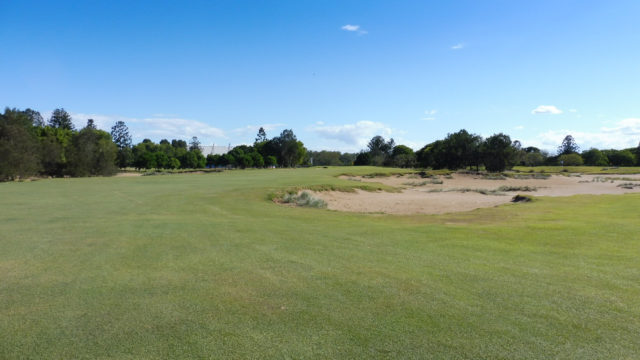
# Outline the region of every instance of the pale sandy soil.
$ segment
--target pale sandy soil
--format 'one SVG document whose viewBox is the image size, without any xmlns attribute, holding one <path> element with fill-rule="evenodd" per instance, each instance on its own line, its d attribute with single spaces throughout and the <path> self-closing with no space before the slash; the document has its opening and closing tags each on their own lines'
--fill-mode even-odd
<svg viewBox="0 0 640 360">
<path fill-rule="evenodd" d="M 142 174 L 143 173 L 135 172 L 120 172 L 115 175 L 117 177 L 130 177 L 141 176 Z"/>
<path fill-rule="evenodd" d="M 453 174 L 451 180 L 439 175 L 438 179 L 444 184 L 435 184 L 417 185 L 431 179 L 413 178 L 406 176 L 368 179 L 359 177 L 343 177 L 354 181 L 373 182 L 404 188 L 400 193 L 358 191 L 354 193 L 338 192 L 318 192 L 313 195 L 326 201 L 329 209 L 356 212 L 379 212 L 393 214 L 436 214 L 465 211 L 508 203 L 515 194 L 527 194 L 535 196 L 567 196 L 581 194 L 611 194 L 640 193 L 640 186 L 629 189 L 618 187 L 619 184 L 632 182 L 640 185 L 640 175 L 605 175 L 555 176 L 545 179 L 522 179 L 488 180 L 476 175 Z M 519 191 L 507 192 L 503 195 L 486 195 L 474 192 L 446 191 L 453 189 L 481 189 L 494 190 L 501 186 L 523 186 L 536 187 L 537 191 L 529 192 Z M 600 181 L 607 178 L 629 178 L 637 181 L 613 180 Z M 433 189 L 442 189 L 442 192 L 428 192 Z"/>
</svg>

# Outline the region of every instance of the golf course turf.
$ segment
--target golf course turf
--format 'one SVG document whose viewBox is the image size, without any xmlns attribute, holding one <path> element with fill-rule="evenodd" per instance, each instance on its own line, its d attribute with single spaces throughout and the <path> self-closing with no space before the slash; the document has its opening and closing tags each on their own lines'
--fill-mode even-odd
<svg viewBox="0 0 640 360">
<path fill-rule="evenodd" d="M 0 183 L 0 359 L 45 358 L 67 359 L 120 358 L 128 359 L 229 358 L 303 358 L 580 359 L 632 359 L 640 356 L 640 194 L 557 197 L 454 214 L 401 216 L 351 213 L 280 205 L 270 200 L 270 195 L 298 186 L 349 186 L 350 182 L 336 177 L 342 173 L 360 174 L 398 170 L 361 167 L 225 171 L 219 173 L 129 177 L 62 179 Z"/>
</svg>

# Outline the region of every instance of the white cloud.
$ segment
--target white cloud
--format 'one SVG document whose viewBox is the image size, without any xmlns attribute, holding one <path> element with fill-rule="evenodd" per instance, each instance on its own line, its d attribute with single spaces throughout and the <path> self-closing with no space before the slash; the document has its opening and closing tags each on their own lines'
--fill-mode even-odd
<svg viewBox="0 0 640 360">
<path fill-rule="evenodd" d="M 352 32 L 356 32 L 360 35 L 361 35 L 367 34 L 367 31 L 363 29 L 361 29 L 360 25 L 354 25 L 349 24 L 342 26 L 341 29 L 347 31 Z"/>
<path fill-rule="evenodd" d="M 532 110 L 532 114 L 561 114 L 564 112 L 563 111 L 552 105 L 539 105 L 538 107 Z"/>
<path fill-rule="evenodd" d="M 358 31 L 360 27 L 359 25 L 352 25 L 348 24 L 341 27 L 342 30 L 351 31 Z"/>
<path fill-rule="evenodd" d="M 152 118 L 134 119 L 128 120 L 133 124 L 142 124 L 147 125 L 140 129 L 136 129 L 136 136 L 141 137 L 168 138 L 188 139 L 194 136 L 205 139 L 218 138 L 227 138 L 223 130 L 209 125 L 203 122 L 195 120 L 179 118 L 153 117 Z"/>
<path fill-rule="evenodd" d="M 575 113 L 579 111 L 576 109 L 569 109 L 568 111 L 572 113 Z"/>
<path fill-rule="evenodd" d="M 437 110 L 433 109 L 429 110 L 426 110 L 424 111 L 425 117 L 421 118 L 423 119 L 421 120 L 430 121 L 436 120 L 436 117 L 434 116 L 437 112 Z"/>
<path fill-rule="evenodd" d="M 466 45 L 463 43 L 459 43 L 450 47 L 451 50 L 458 50 L 463 49 Z"/>
<path fill-rule="evenodd" d="M 278 122 L 278 124 L 273 124 L 253 125 L 249 125 L 239 128 L 234 129 L 230 132 L 243 137 L 256 135 L 260 128 L 261 127 L 264 129 L 268 137 L 274 137 L 280 134 L 271 134 L 269 133 L 285 125 Z"/>
<path fill-rule="evenodd" d="M 322 138 L 330 140 L 335 140 L 348 145 L 352 148 L 363 148 L 373 136 L 379 135 L 387 137 L 391 135 L 392 131 L 389 127 L 382 123 L 369 121 L 360 121 L 354 124 L 350 124 L 331 126 L 316 126 L 309 129 Z"/>
<path fill-rule="evenodd" d="M 517 126 L 513 129 L 520 130 L 524 129 L 524 126 L 520 125 Z"/>
<path fill-rule="evenodd" d="M 565 136 L 569 134 L 573 136 L 577 143 L 583 150 L 593 147 L 603 149 L 614 148 L 619 149 L 623 148 L 636 147 L 640 138 L 640 118 L 627 118 L 617 122 L 611 127 L 603 127 L 598 131 L 593 132 L 575 131 L 567 129 L 561 130 L 552 130 L 539 134 L 536 138 L 526 141 L 522 141 L 529 146 L 535 146 L 553 151 L 560 145 Z"/>
<path fill-rule="evenodd" d="M 176 117 L 162 116 L 155 116 L 144 118 L 136 118 L 112 115 L 77 113 L 70 113 L 73 122 L 77 130 L 85 127 L 88 119 L 93 119 L 97 128 L 109 132 L 114 124 L 118 121 L 123 121 L 128 126 L 130 134 L 134 137 L 134 141 L 145 138 L 151 138 L 157 141 L 163 138 L 172 139 L 189 139 L 194 136 L 206 141 L 211 141 L 214 139 L 226 139 L 228 138 L 223 130 L 219 129 L 201 121 Z M 47 116 L 47 120 L 51 112 L 46 112 L 42 114 Z"/>
</svg>

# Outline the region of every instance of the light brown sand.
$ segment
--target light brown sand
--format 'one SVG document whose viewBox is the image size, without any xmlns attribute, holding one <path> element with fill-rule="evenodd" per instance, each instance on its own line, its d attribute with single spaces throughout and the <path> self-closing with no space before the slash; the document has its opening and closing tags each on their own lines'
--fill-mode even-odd
<svg viewBox="0 0 640 360">
<path fill-rule="evenodd" d="M 479 208 L 490 207 L 510 202 L 514 194 L 527 194 L 535 196 L 567 196 L 581 194 L 611 194 L 640 193 L 640 186 L 630 189 L 618 188 L 618 184 L 630 182 L 640 184 L 640 175 L 599 175 L 563 176 L 556 175 L 546 179 L 522 179 L 488 180 L 475 175 L 453 174 L 451 180 L 440 175 L 443 184 L 416 185 L 430 179 L 412 178 L 405 176 L 368 179 L 349 177 L 352 181 L 375 182 L 397 187 L 404 187 L 403 191 L 399 193 L 358 191 L 354 193 L 336 192 L 318 192 L 313 195 L 326 201 L 329 209 L 356 212 L 379 212 L 391 214 L 437 214 L 453 212 L 467 211 Z M 536 187 L 538 191 L 530 192 L 517 191 L 504 193 L 507 195 L 485 195 L 473 192 L 445 191 L 451 189 L 481 189 L 494 190 L 501 186 L 523 186 Z M 631 178 L 638 181 L 613 180 L 599 181 L 608 178 L 617 178 Z M 446 190 L 442 192 L 428 192 L 432 189 Z"/>
</svg>

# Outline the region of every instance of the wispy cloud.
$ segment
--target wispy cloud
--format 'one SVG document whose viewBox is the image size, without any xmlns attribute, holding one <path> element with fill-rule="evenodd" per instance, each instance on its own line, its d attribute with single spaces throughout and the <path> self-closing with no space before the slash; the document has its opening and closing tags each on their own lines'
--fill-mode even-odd
<svg viewBox="0 0 640 360">
<path fill-rule="evenodd" d="M 132 136 L 136 139 L 150 138 L 157 140 L 164 138 L 171 139 L 188 139 L 195 136 L 207 141 L 218 139 L 226 139 L 228 138 L 224 131 L 201 121 L 157 114 L 151 117 L 137 118 L 113 115 L 78 113 L 70 113 L 75 126 L 79 129 L 85 126 L 88 119 L 93 119 L 97 127 L 102 130 L 110 131 L 112 126 L 118 121 L 123 121 L 128 127 Z"/>
<path fill-rule="evenodd" d="M 532 110 L 532 114 L 561 114 L 564 112 L 563 111 L 552 105 L 539 105 L 538 107 Z"/>
<path fill-rule="evenodd" d="M 450 47 L 451 50 L 460 50 L 464 48 L 465 46 L 466 48 L 466 44 L 462 43 L 457 43 L 459 44 L 456 44 Z"/>
<path fill-rule="evenodd" d="M 426 116 L 421 119 L 427 121 L 431 121 L 436 120 L 436 117 L 434 116 L 437 112 L 437 110 L 433 109 L 429 110 L 425 110 L 424 115 Z"/>
<path fill-rule="evenodd" d="M 583 149 L 594 147 L 602 149 L 614 148 L 619 149 L 623 148 L 636 147 L 640 138 L 640 118 L 628 118 L 616 122 L 610 127 L 601 127 L 599 131 L 590 132 L 580 131 L 575 131 L 570 129 L 552 130 L 540 134 L 534 138 L 523 142 L 524 143 L 550 150 L 554 150 L 559 146 L 566 135 L 570 134 L 575 138 L 578 145 Z"/>
<path fill-rule="evenodd" d="M 355 25 L 347 24 L 341 27 L 341 29 L 345 31 L 351 32 L 355 32 L 361 35 L 367 34 L 367 31 L 363 29 L 361 29 L 360 25 Z"/>
<path fill-rule="evenodd" d="M 349 124 L 330 126 L 315 126 L 310 128 L 310 130 L 322 138 L 330 140 L 335 140 L 344 144 L 349 145 L 351 149 L 363 148 L 372 137 L 377 135 L 388 136 L 392 135 L 392 129 L 381 122 L 365 121 L 359 121 L 354 124 Z"/>
<path fill-rule="evenodd" d="M 270 134 L 275 130 L 284 126 L 281 122 L 276 124 L 251 125 L 247 125 L 243 127 L 233 129 L 231 132 L 235 135 L 246 137 L 248 136 L 250 137 L 256 135 L 260 128 L 261 127 L 264 129 L 268 137 L 273 137 L 279 135 L 274 133 Z"/>
</svg>

